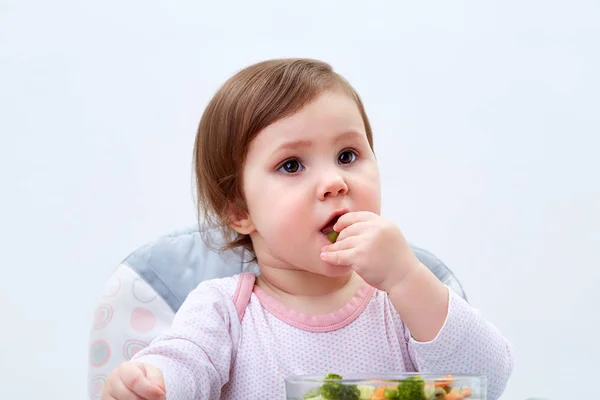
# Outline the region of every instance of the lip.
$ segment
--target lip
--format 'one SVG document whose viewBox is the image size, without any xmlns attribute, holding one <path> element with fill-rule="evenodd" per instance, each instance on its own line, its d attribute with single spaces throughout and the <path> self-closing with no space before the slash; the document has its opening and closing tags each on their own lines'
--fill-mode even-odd
<svg viewBox="0 0 600 400">
<path fill-rule="evenodd" d="M 349 210 L 344 208 L 345 209 L 340 209 L 335 211 L 331 214 L 330 215 L 326 221 L 326 223 L 321 227 L 320 231 L 321 231 L 327 227 L 334 218 L 339 217 L 349 212 Z"/>
</svg>

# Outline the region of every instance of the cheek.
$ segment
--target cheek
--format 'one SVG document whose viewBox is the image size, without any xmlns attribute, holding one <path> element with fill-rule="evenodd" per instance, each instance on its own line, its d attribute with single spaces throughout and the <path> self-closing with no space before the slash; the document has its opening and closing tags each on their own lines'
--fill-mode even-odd
<svg viewBox="0 0 600 400">
<path fill-rule="evenodd" d="M 276 180 L 272 181 L 265 181 L 260 185 L 248 191 L 247 199 L 248 207 L 251 217 L 257 229 L 264 234 L 289 234 L 298 229 L 298 225 L 303 221 L 306 222 L 307 214 L 307 205 L 306 196 L 294 192 L 299 188 L 290 188 L 290 185 L 283 185 Z"/>
<path fill-rule="evenodd" d="M 358 198 L 359 208 L 380 214 L 381 208 L 381 192 L 379 172 L 377 168 L 373 167 L 368 170 L 363 174 L 361 179 L 356 184 L 356 188 L 360 193 L 359 200 Z"/>
</svg>

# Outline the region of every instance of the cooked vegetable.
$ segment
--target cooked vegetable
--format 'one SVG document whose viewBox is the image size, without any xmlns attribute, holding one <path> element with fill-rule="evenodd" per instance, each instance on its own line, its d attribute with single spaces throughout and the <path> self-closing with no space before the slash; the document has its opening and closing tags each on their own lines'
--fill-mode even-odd
<svg viewBox="0 0 600 400">
<path fill-rule="evenodd" d="M 335 231 L 330 231 L 332 232 L 327 233 L 327 236 L 331 243 L 335 243 L 339 235 L 339 233 Z"/>
<path fill-rule="evenodd" d="M 360 400 L 360 392 L 356 385 L 345 385 L 338 383 L 325 383 L 321 388 L 321 395 L 324 399 L 331 400 Z"/>
<path fill-rule="evenodd" d="M 471 393 L 472 393 L 470 388 L 463 388 L 459 390 L 458 388 L 454 387 L 449 391 L 443 399 L 446 400 L 461 400 L 470 397 Z"/>
<path fill-rule="evenodd" d="M 343 378 L 339 375 L 331 373 L 325 376 L 326 382 L 321 386 L 320 390 L 320 394 L 324 399 L 331 400 L 360 400 L 360 391 L 356 385 L 345 385 L 335 381 Z"/>
<path fill-rule="evenodd" d="M 385 389 L 396 389 L 397 386 L 380 386 L 376 388 L 374 392 L 371 396 L 369 400 L 384 400 L 385 398 Z"/>
<path fill-rule="evenodd" d="M 397 400 L 423 400 L 425 397 L 424 389 L 425 383 L 422 377 L 416 376 L 414 377 L 410 377 L 406 379 L 399 383 L 398 388 L 398 393 Z"/>
<path fill-rule="evenodd" d="M 445 399 L 446 394 L 446 390 L 442 387 L 438 387 L 426 386 L 425 391 L 425 395 L 427 400 L 441 400 Z"/>
<path fill-rule="evenodd" d="M 376 389 L 374 386 L 368 385 L 357 385 L 358 390 L 359 388 L 360 394 L 360 400 L 370 400 Z"/>
<path fill-rule="evenodd" d="M 435 381 L 434 384 L 435 387 L 444 387 L 444 388 L 448 387 L 452 384 L 453 380 L 453 376 L 451 375 L 447 375 Z"/>
<path fill-rule="evenodd" d="M 385 388 L 384 391 L 384 399 L 398 399 L 398 392 L 397 388 Z"/>
<path fill-rule="evenodd" d="M 324 382 L 320 387 L 312 389 L 305 394 L 304 399 L 307 400 L 462 400 L 470 397 L 472 393 L 470 388 L 466 387 L 460 388 L 451 386 L 453 380 L 451 374 L 439 380 L 432 382 L 425 383 L 425 380 L 419 376 L 413 376 L 402 380 L 396 385 L 389 385 L 390 381 L 376 381 L 381 383 L 388 382 L 388 385 L 382 385 L 377 387 L 369 385 L 356 385 L 344 384 L 340 382 L 343 378 L 339 375 L 335 374 L 329 374 L 324 377 Z"/>
</svg>

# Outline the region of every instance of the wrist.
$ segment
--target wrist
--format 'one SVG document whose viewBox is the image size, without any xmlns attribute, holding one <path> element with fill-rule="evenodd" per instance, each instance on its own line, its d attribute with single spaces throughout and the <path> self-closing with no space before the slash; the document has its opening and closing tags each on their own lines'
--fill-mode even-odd
<svg viewBox="0 0 600 400">
<path fill-rule="evenodd" d="M 389 298 L 414 339 L 423 342 L 434 340 L 444 323 L 448 314 L 448 303 L 449 297 L 448 288 L 424 265 L 420 264 L 418 268 L 406 274 L 405 278 L 398 282 L 387 291 Z"/>
<path fill-rule="evenodd" d="M 407 288 L 415 284 L 419 281 L 420 276 L 424 270 L 428 270 L 429 269 L 425 266 L 415 258 L 415 259 L 411 264 L 409 268 L 405 268 L 405 272 L 402 274 L 393 278 L 389 284 L 385 286 L 384 290 L 389 296 L 393 293 L 402 292 Z"/>
</svg>

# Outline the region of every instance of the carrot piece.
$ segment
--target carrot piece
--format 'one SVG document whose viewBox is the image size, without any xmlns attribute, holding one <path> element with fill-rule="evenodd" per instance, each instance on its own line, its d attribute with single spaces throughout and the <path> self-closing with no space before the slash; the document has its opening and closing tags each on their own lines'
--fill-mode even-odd
<svg viewBox="0 0 600 400">
<path fill-rule="evenodd" d="M 461 400 L 463 399 L 462 394 L 455 388 L 449 392 L 444 398 L 444 400 Z"/>
<path fill-rule="evenodd" d="M 448 376 L 444 376 L 441 381 L 436 381 L 434 384 L 435 387 L 440 387 L 445 388 L 451 385 L 453 376 L 451 375 L 446 375 Z"/>
<path fill-rule="evenodd" d="M 456 388 L 453 388 L 444 398 L 444 400 L 462 400 L 470 396 L 472 393 L 471 389 L 467 387 L 460 390 Z"/>
</svg>

